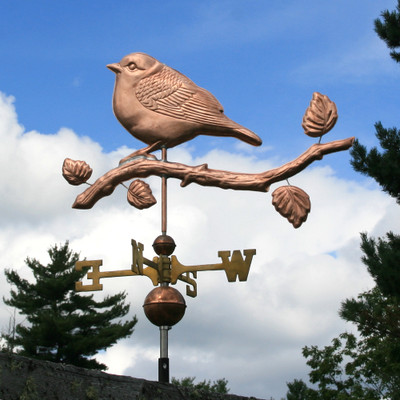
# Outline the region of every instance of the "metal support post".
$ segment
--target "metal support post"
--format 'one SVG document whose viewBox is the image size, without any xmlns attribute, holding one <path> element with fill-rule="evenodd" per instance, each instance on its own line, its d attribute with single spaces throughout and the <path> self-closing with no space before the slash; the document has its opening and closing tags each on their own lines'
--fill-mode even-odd
<svg viewBox="0 0 400 400">
<path fill-rule="evenodd" d="M 167 326 L 160 326 L 160 356 L 158 366 L 159 364 L 159 376 L 158 381 L 162 383 L 169 383 L 169 369 L 168 346 L 168 330 L 171 328 Z"/>
<path fill-rule="evenodd" d="M 167 178 L 164 174 L 162 177 L 162 223 L 161 230 L 163 235 L 166 235 L 167 231 Z M 167 150 L 165 146 L 163 146 L 162 149 L 162 160 L 163 162 L 167 162 Z"/>
</svg>

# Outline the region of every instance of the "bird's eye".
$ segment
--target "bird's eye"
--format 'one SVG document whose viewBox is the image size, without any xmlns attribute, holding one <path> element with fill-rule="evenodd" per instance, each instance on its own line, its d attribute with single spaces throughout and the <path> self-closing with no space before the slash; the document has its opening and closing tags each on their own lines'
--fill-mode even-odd
<svg viewBox="0 0 400 400">
<path fill-rule="evenodd" d="M 129 70 L 133 71 L 134 70 L 137 68 L 136 64 L 134 62 L 130 62 L 127 66 Z"/>
</svg>

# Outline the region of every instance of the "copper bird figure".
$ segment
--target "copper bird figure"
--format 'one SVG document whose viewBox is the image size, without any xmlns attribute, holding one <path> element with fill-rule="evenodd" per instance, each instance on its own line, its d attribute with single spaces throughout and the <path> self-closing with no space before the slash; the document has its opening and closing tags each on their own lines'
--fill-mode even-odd
<svg viewBox="0 0 400 400">
<path fill-rule="evenodd" d="M 224 113 L 223 107 L 215 97 L 208 91 L 198 86 L 184 75 L 144 53 L 133 53 L 124 57 L 120 62 L 107 65 L 108 68 L 116 74 L 116 78 L 113 97 L 113 110 L 116 117 L 129 133 L 149 146 L 137 151 L 122 160 L 121 163 L 137 156 L 146 156 L 164 146 L 169 149 L 192 139 L 199 135 L 234 137 L 255 146 L 261 145 L 262 141 L 255 133 L 228 118 Z"/>
</svg>

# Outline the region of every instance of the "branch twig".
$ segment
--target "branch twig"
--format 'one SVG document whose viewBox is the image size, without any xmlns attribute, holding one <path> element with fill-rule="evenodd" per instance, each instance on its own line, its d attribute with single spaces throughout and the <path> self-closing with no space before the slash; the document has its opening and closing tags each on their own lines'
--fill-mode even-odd
<svg viewBox="0 0 400 400">
<path fill-rule="evenodd" d="M 205 186 L 215 186 L 223 189 L 244 190 L 267 192 L 271 184 L 288 179 L 303 170 L 314 161 L 322 159 L 324 155 L 349 149 L 354 141 L 354 137 L 321 144 L 314 144 L 296 159 L 281 166 L 267 171 L 255 174 L 243 173 L 209 169 L 207 164 L 196 166 L 190 166 L 183 164 L 171 162 L 164 162 L 157 160 L 139 159 L 120 166 L 106 173 L 93 184 L 77 197 L 72 207 L 79 209 L 91 209 L 98 200 L 111 194 L 120 183 L 135 178 L 144 178 L 154 175 L 180 179 L 182 188 L 193 182 Z"/>
</svg>

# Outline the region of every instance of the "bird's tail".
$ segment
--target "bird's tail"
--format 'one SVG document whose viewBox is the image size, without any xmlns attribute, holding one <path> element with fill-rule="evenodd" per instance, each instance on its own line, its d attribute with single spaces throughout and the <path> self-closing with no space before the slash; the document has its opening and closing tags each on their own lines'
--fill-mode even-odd
<svg viewBox="0 0 400 400">
<path fill-rule="evenodd" d="M 224 121 L 224 125 L 230 132 L 228 135 L 236 138 L 254 146 L 261 146 L 262 142 L 261 138 L 255 133 L 236 122 L 232 120 L 223 113 Z"/>
<path fill-rule="evenodd" d="M 249 144 L 256 146 L 261 146 L 262 142 L 261 138 L 256 134 L 250 130 L 239 125 L 239 127 L 234 130 L 236 133 L 235 137 Z"/>
</svg>

